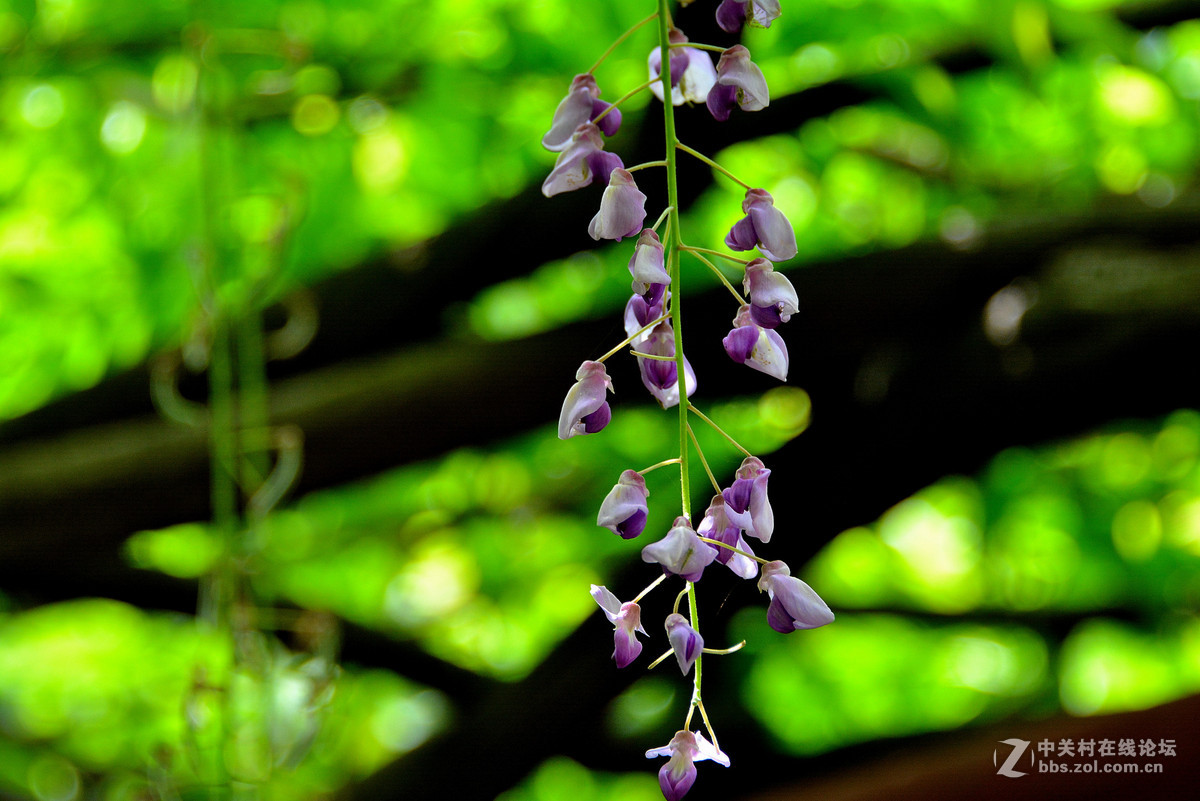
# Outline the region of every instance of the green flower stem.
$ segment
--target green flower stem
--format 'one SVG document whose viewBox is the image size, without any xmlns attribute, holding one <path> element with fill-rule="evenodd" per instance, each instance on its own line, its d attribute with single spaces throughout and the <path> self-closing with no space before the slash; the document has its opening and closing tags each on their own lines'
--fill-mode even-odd
<svg viewBox="0 0 1200 801">
<path fill-rule="evenodd" d="M 651 228 L 653 230 L 657 231 L 658 227 L 667 219 L 669 215 L 674 209 L 674 207 L 669 207 L 664 210 Z"/>
<path fill-rule="evenodd" d="M 626 39 L 640 28 L 649 23 L 659 16 L 659 12 L 656 12 L 637 23 L 616 39 L 587 72 L 594 73 L 614 50 Z"/>
<path fill-rule="evenodd" d="M 685 728 L 690 728 L 690 722 L 694 709 L 699 706 L 702 711 L 702 716 L 708 721 L 704 714 L 701 698 L 702 664 L 702 653 L 697 655 L 694 664 L 693 684 L 694 688 Z M 693 630 L 699 632 L 699 624 L 695 589 L 694 583 L 689 581 L 686 588 L 688 598 L 690 623 Z"/>
<path fill-rule="evenodd" d="M 769 560 L 764 559 L 717 540 L 698 535 L 699 539 L 707 543 L 724 548 L 763 564 L 768 564 Z"/>
<path fill-rule="evenodd" d="M 752 457 L 754 455 L 746 449 L 710 419 L 695 407 L 689 404 L 690 410 L 698 416 L 736 448 L 748 457 Z"/>
<path fill-rule="evenodd" d="M 655 77 L 627 93 L 615 101 L 607 108 L 590 121 L 594 124 L 596 124 L 613 110 L 629 99 L 644 91 L 660 79 Z"/>
<path fill-rule="evenodd" d="M 651 663 L 647 668 L 649 670 L 655 668 L 674 653 L 673 649 L 667 651 L 660 656 Z"/>
<path fill-rule="evenodd" d="M 704 456 L 701 448 L 692 428 L 689 423 L 688 429 L 688 433 L 691 440 L 696 449 L 698 456 L 705 471 L 716 493 L 720 494 L 721 490 Z"/>
<path fill-rule="evenodd" d="M 716 250 L 706 248 L 684 245 L 683 250 L 693 253 L 700 253 L 707 254 L 723 258 L 744 265 L 749 264 L 751 260 L 738 257 Z"/>
<path fill-rule="evenodd" d="M 719 744 L 705 710 L 702 702 L 697 698 L 696 703 L 700 711 L 705 726 L 709 733 L 711 741 L 714 747 L 719 751 Z"/>
<path fill-rule="evenodd" d="M 646 331 L 656 326 L 667 318 L 667 314 L 660 317 L 648 323 L 595 361 L 602 363 L 615 354 L 630 344 L 633 340 Z"/>
<path fill-rule="evenodd" d="M 671 459 L 665 460 L 638 471 L 637 472 L 642 475 L 657 469 L 674 464 L 678 464 L 680 460 L 676 457 Z"/>
<path fill-rule="evenodd" d="M 723 53 L 729 48 L 721 46 L 688 42 L 683 42 L 679 43 L 674 43 L 669 46 L 673 49 L 678 48 L 688 48 Z"/>
<path fill-rule="evenodd" d="M 626 171 L 631 173 L 643 169 L 657 167 L 665 167 L 667 163 L 665 160 L 659 160 L 657 161 L 652 161 L 643 163 L 626 168 Z"/>
<path fill-rule="evenodd" d="M 690 254 L 708 266 L 711 270 L 739 303 L 739 305 L 746 305 L 747 301 L 740 295 L 734 287 L 725 277 L 721 271 L 709 260 L 694 250 L 685 248 Z"/>
<path fill-rule="evenodd" d="M 640 351 L 630 350 L 631 354 L 638 357 L 654 360 L 665 361 L 675 361 L 675 356 L 668 356 L 645 353 Z"/>
<path fill-rule="evenodd" d="M 679 422 L 678 437 L 680 453 L 681 483 L 681 514 L 690 521 L 689 471 L 687 441 L 687 410 L 689 405 L 686 389 L 686 372 L 683 351 L 680 269 L 679 251 L 682 246 L 678 211 L 677 168 L 676 148 L 678 144 L 671 98 L 670 69 L 662 69 L 659 76 L 663 91 L 663 99 L 668 201 L 669 211 L 666 249 L 667 269 L 671 276 L 672 298 L 670 310 L 674 332 L 675 356 L 679 386 Z M 663 65 L 669 65 L 669 51 L 670 12 L 668 0 L 658 0 L 659 44 Z"/>
<path fill-rule="evenodd" d="M 632 601 L 632 603 L 638 603 L 651 591 L 665 580 L 670 575 L 664 572 L 654 581 L 639 593 Z"/>
<path fill-rule="evenodd" d="M 738 178 L 725 168 L 701 153 L 683 144 L 682 142 L 676 141 L 675 144 L 676 148 L 685 152 L 703 162 L 748 190 L 754 188 Z"/>
<path fill-rule="evenodd" d="M 746 641 L 743 640 L 735 645 L 724 649 L 717 649 L 703 648 L 701 653 L 705 653 L 717 655 L 727 655 L 739 651 L 746 645 Z"/>
</svg>

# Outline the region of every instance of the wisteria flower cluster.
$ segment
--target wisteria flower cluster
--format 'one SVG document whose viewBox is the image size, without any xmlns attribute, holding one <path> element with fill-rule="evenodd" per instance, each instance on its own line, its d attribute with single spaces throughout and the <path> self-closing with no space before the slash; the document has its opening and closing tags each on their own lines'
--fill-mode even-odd
<svg viewBox="0 0 1200 801">
<path fill-rule="evenodd" d="M 635 662 L 643 649 L 642 599 L 673 576 L 684 583 L 663 623 L 668 648 L 650 667 L 673 655 L 683 675 L 692 675 L 693 690 L 684 725 L 664 747 L 647 750 L 646 757 L 668 757 L 657 775 L 667 801 L 681 799 L 696 781 L 696 761 L 710 760 L 729 766 L 704 707 L 701 691 L 703 655 L 733 653 L 745 643 L 721 650 L 707 647 L 699 629 L 696 586 L 714 563 L 747 580 L 758 579 L 758 589 L 768 595 L 766 617 L 769 627 L 784 633 L 824 626 L 835 618 L 826 603 L 782 561 L 770 561 L 753 552 L 771 541 L 776 525 L 768 494 L 769 468 L 698 409 L 692 401 L 698 379 L 683 351 L 680 258 L 685 253 L 713 270 L 737 302 L 732 327 L 721 342 L 731 360 L 786 382 L 789 354 L 778 329 L 799 311 L 795 287 L 774 266 L 798 255 L 794 229 L 766 189 L 743 182 L 718 163 L 679 141 L 675 125 L 675 106 L 703 106 L 716 121 L 769 107 L 768 83 L 746 47 L 694 43 L 673 23 L 669 0 L 656 0 L 658 10 L 623 34 L 590 70 L 574 77 L 541 142 L 558 157 L 542 188 L 547 197 L 597 184 L 603 186 L 598 209 L 587 228 L 592 239 L 635 240 L 628 263 L 632 293 L 624 311 L 625 340 L 598 359 L 583 362 L 563 404 L 557 433 L 564 439 L 601 432 L 613 418 L 608 395 L 614 390 L 604 362 L 627 347 L 636 360 L 643 385 L 664 409 L 678 408 L 678 455 L 641 470 L 625 469 L 599 508 L 596 524 L 627 540 L 644 535 L 650 514 L 645 474 L 660 467 L 679 466 L 682 507 L 665 536 L 641 548 L 642 561 L 657 565 L 662 573 L 636 597 L 624 603 L 606 587 L 593 585 L 590 592 L 613 627 L 613 659 L 619 669 Z M 730 251 L 747 253 L 752 259 L 686 244 L 682 236 L 676 180 L 679 153 L 690 155 L 744 188 L 741 217 L 723 240 Z M 620 105 L 647 89 L 663 103 L 666 139 L 664 159 L 630 166 L 605 147 L 622 123 Z M 649 52 L 647 82 L 608 104 L 594 75 L 609 54 L 638 28 L 657 22 L 659 44 Z M 736 35 L 747 25 L 767 27 L 780 16 L 779 0 L 722 0 L 715 9 L 719 28 Z M 724 487 L 712 473 L 691 427 L 694 419 L 710 425 L 746 457 Z M 665 168 L 668 205 L 648 228 L 645 196 L 633 175 L 647 168 Z M 715 491 L 697 526 L 692 516 L 688 485 L 694 450 Z M 724 259 L 741 269 L 741 293 L 709 257 Z M 708 738 L 690 725 L 698 709 Z"/>
</svg>

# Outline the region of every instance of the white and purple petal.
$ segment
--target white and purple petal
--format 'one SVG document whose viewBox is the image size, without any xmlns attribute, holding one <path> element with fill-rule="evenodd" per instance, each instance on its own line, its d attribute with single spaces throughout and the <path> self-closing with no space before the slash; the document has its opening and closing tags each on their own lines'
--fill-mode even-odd
<svg viewBox="0 0 1200 801">
<path fill-rule="evenodd" d="M 577 372 L 577 381 L 570 389 L 565 399 L 560 415 L 558 433 L 559 439 L 567 439 L 577 435 L 595 433 L 603 428 L 610 421 L 611 413 L 606 398 L 606 392 L 612 390 L 612 384 L 602 363 L 593 361 L 585 361 Z"/>
<path fill-rule="evenodd" d="M 694 629 L 683 616 L 677 613 L 672 613 L 664 620 L 668 638 L 682 673 L 686 676 L 702 652 L 703 646 L 703 638 Z"/>
<path fill-rule="evenodd" d="M 639 535 L 644 529 L 648 513 L 647 499 L 649 494 L 642 475 L 631 469 L 626 469 L 621 475 L 617 483 L 602 502 L 597 519 L 597 525 L 607 528 L 625 539 L 630 539 Z"/>
<path fill-rule="evenodd" d="M 638 188 L 631 174 L 623 168 L 612 169 L 608 184 L 602 196 L 600 208 L 589 224 L 588 233 L 594 239 L 613 239 L 619 241 L 623 238 L 635 235 L 641 230 L 646 216 L 645 206 L 646 196 Z"/>
</svg>

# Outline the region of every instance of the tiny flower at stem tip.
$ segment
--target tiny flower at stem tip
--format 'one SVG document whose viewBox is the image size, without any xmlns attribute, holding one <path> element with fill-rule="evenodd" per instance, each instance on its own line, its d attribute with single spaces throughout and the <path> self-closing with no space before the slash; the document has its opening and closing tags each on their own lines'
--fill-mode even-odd
<svg viewBox="0 0 1200 801">
<path fill-rule="evenodd" d="M 667 801 L 678 801 L 684 797 L 694 784 L 697 772 L 694 763 L 705 760 L 712 760 L 725 767 L 729 767 L 730 763 L 729 757 L 705 738 L 702 734 L 685 729 L 677 732 L 668 745 L 659 748 L 651 749 L 646 752 L 646 758 L 669 757 L 668 762 L 663 765 L 658 774 L 661 791 Z"/>
</svg>

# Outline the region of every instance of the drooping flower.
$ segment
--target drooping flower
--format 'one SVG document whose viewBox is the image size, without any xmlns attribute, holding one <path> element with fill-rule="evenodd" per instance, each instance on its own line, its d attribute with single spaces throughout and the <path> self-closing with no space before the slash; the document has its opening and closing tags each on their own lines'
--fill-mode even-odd
<svg viewBox="0 0 1200 801">
<path fill-rule="evenodd" d="M 798 251 L 794 232 L 789 221 L 774 205 L 772 196 L 763 189 L 755 188 L 747 191 L 742 206 L 745 217 L 733 226 L 725 241 L 726 245 L 735 251 L 747 251 L 757 246 L 767 258 L 775 262 L 785 261 L 795 256 Z"/>
<path fill-rule="evenodd" d="M 671 279 L 665 268 L 665 249 L 654 229 L 647 228 L 642 231 L 628 265 L 633 278 L 632 291 L 638 295 L 645 295 L 652 284 L 668 285 Z"/>
<path fill-rule="evenodd" d="M 726 504 L 726 513 L 730 521 L 736 524 L 750 536 L 756 537 L 764 543 L 768 543 L 773 533 L 774 522 L 773 511 L 767 495 L 767 483 L 771 473 L 758 458 L 751 456 L 745 458 L 735 474 L 735 479 L 730 488 L 723 490 L 722 495 Z"/>
<path fill-rule="evenodd" d="M 749 21 L 753 25 L 769 28 L 771 23 L 781 15 L 779 0 L 723 0 L 716 12 L 716 19 L 720 27 L 727 33 L 737 33 L 741 31 L 744 24 Z"/>
<path fill-rule="evenodd" d="M 697 772 L 694 763 L 698 761 L 711 760 L 726 767 L 730 765 L 729 758 L 701 734 L 687 730 L 682 730 L 677 732 L 667 746 L 646 751 L 646 758 L 669 757 L 668 762 L 663 765 L 658 774 L 660 786 L 666 801 L 678 801 L 684 797 L 695 782 Z"/>
<path fill-rule="evenodd" d="M 745 111 L 761 110 L 769 105 L 769 89 L 760 68 L 752 62 L 749 51 L 740 44 L 726 49 L 719 58 L 716 81 L 706 97 L 706 104 L 713 117 L 719 121 L 726 121 L 736 105 Z"/>
<path fill-rule="evenodd" d="M 798 296 L 794 287 L 786 276 L 775 272 L 772 262 L 758 257 L 746 265 L 743 288 L 751 302 L 751 314 L 755 323 L 764 328 L 773 329 L 782 323 L 787 322 L 798 309 Z"/>
<path fill-rule="evenodd" d="M 572 134 L 580 124 L 593 121 L 612 104 L 599 100 L 600 91 L 593 76 L 589 72 L 575 76 L 566 95 L 556 108 L 550 129 L 543 137 L 542 143 L 545 148 L 553 152 L 559 152 L 569 146 Z M 599 127 L 605 135 L 613 136 L 622 124 L 620 110 L 614 109 L 600 120 Z"/>
<path fill-rule="evenodd" d="M 634 661 L 642 649 L 642 643 L 635 637 L 635 632 L 646 633 L 640 622 L 640 606 L 634 602 L 621 603 L 612 592 L 605 587 L 592 584 L 591 595 L 601 608 L 609 621 L 614 624 L 614 652 L 612 656 L 618 668 L 624 668 Z"/>
<path fill-rule="evenodd" d="M 701 653 L 703 648 L 703 638 L 689 623 L 683 616 L 677 613 L 672 613 L 664 620 L 668 638 L 682 673 L 686 676 Z"/>
<path fill-rule="evenodd" d="M 671 357 L 670 360 L 637 357 L 641 376 L 644 386 L 659 402 L 664 409 L 671 408 L 679 403 L 679 382 L 677 365 L 674 360 L 675 352 L 674 331 L 668 318 L 636 340 L 634 345 L 639 352 L 659 356 Z M 697 379 L 689 361 L 685 357 L 684 362 L 685 375 L 684 380 L 688 398 L 696 391 Z"/>
<path fill-rule="evenodd" d="M 784 562 L 777 560 L 764 564 L 758 590 L 767 592 L 771 600 L 768 609 L 768 623 L 774 629 L 782 633 L 790 633 L 797 630 L 817 628 L 832 622 L 836 618 L 828 606 L 808 584 L 790 575 L 790 570 Z"/>
<path fill-rule="evenodd" d="M 686 580 L 695 582 L 701 578 L 704 568 L 715 560 L 716 556 L 713 549 L 700 540 L 687 518 L 681 516 L 676 518 L 673 526 L 664 539 L 643 547 L 642 558 L 646 563 L 659 563 L 666 572 L 681 576 Z"/>
<path fill-rule="evenodd" d="M 623 238 L 635 235 L 641 230 L 646 216 L 645 203 L 647 198 L 638 188 L 631 174 L 623 168 L 616 168 L 611 171 L 608 185 L 603 193 L 599 210 L 590 223 L 588 230 L 593 239 L 613 239 L 619 241 Z"/>
<path fill-rule="evenodd" d="M 726 504 L 722 495 L 714 495 L 697 530 L 697 535 L 725 543 L 752 556 L 753 552 L 742 536 L 742 528 L 730 520 L 726 512 Z M 741 553 L 709 543 L 709 547 L 715 549 L 717 561 L 725 565 L 734 573 L 744 579 L 754 578 L 758 572 L 757 562 Z"/>
<path fill-rule="evenodd" d="M 649 494 L 642 475 L 631 469 L 623 471 L 617 483 L 602 502 L 597 519 L 597 525 L 607 528 L 625 539 L 635 538 L 644 530 L 648 512 L 647 498 Z"/>
<path fill-rule="evenodd" d="M 671 65 L 672 105 L 678 106 L 686 102 L 703 103 L 716 80 L 716 72 L 711 59 L 706 52 L 695 48 L 676 48 L 670 50 Z M 648 57 L 649 77 L 654 78 L 661 75 L 662 56 L 660 48 L 654 47 Z M 669 33 L 670 44 L 681 44 L 688 41 L 687 36 L 677 29 L 672 29 Z M 661 81 L 650 84 L 651 90 L 659 100 L 663 100 Z"/>
<path fill-rule="evenodd" d="M 564 440 L 577 435 L 595 433 L 603 429 L 611 419 L 611 410 L 606 398 L 606 391 L 613 391 L 612 383 L 607 374 L 603 363 L 594 361 L 584 361 L 577 372 L 577 381 L 568 392 L 561 410 L 558 431 L 559 438 Z"/>
<path fill-rule="evenodd" d="M 665 284 L 649 284 L 647 294 L 634 294 L 627 303 L 624 315 L 624 325 L 627 336 L 633 337 L 635 333 L 650 323 L 663 316 L 665 305 L 670 297 L 670 293 L 665 291 Z M 630 343 L 635 350 L 642 350 L 641 345 L 650 332 L 648 330 Z"/>
<path fill-rule="evenodd" d="M 736 362 L 772 376 L 786 382 L 789 365 L 788 351 L 782 338 L 776 331 L 762 327 L 755 322 L 751 306 L 747 304 L 741 307 L 733 322 L 734 328 L 722 341 L 728 355 Z"/>
<path fill-rule="evenodd" d="M 604 151 L 604 142 L 596 125 L 586 122 L 576 128 L 566 146 L 559 154 L 552 170 L 543 183 L 542 192 L 547 197 L 588 186 L 597 178 L 607 185 L 613 169 L 623 168 L 623 163 L 618 155 Z"/>
</svg>

